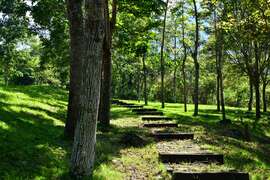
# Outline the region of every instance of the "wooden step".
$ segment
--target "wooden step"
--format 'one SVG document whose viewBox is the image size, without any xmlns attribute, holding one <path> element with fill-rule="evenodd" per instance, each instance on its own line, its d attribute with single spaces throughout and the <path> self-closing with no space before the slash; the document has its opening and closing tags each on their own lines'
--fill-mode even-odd
<svg viewBox="0 0 270 180">
<path fill-rule="evenodd" d="M 172 120 L 174 119 L 169 117 L 163 116 L 155 116 L 149 117 L 150 116 L 146 117 L 142 117 L 142 120 L 145 121 L 152 121 L 167 120 Z"/>
<path fill-rule="evenodd" d="M 160 160 L 164 163 L 175 163 L 188 162 L 192 162 L 190 163 L 196 162 L 207 163 L 214 162 L 222 164 L 224 163 L 224 158 L 222 154 L 203 153 L 194 153 L 190 154 L 184 153 L 159 153 Z"/>
<path fill-rule="evenodd" d="M 115 104 L 117 104 L 121 106 L 126 105 L 135 105 L 132 103 L 128 103 L 120 101 Z"/>
<path fill-rule="evenodd" d="M 143 105 L 122 105 L 123 107 L 130 108 L 143 108 Z"/>
<path fill-rule="evenodd" d="M 174 170 L 172 178 L 174 180 L 249 180 L 249 175 L 248 173 L 236 172 L 175 172 Z"/>
<path fill-rule="evenodd" d="M 111 100 L 111 104 L 117 104 L 121 101 L 118 100 Z"/>
<path fill-rule="evenodd" d="M 145 108 L 141 109 L 133 109 L 132 112 L 139 112 L 152 111 L 157 111 L 157 109 L 151 108 Z"/>
<path fill-rule="evenodd" d="M 145 123 L 144 122 L 143 127 L 153 128 L 157 128 L 170 127 L 178 127 L 178 124 L 176 123 Z"/>
<path fill-rule="evenodd" d="M 163 112 L 155 111 L 143 111 L 139 112 L 136 112 L 137 115 L 163 115 Z"/>
<path fill-rule="evenodd" d="M 194 134 L 192 133 L 156 133 L 156 132 L 152 134 L 153 136 L 159 140 L 167 140 L 176 139 L 181 140 L 190 139 L 194 139 Z"/>
</svg>

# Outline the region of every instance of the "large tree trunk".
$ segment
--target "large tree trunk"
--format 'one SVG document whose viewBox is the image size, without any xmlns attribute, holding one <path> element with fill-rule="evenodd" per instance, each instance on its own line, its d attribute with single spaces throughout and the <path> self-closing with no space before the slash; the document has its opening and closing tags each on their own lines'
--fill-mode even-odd
<svg viewBox="0 0 270 180">
<path fill-rule="evenodd" d="M 255 53 L 255 60 L 254 77 L 254 85 L 256 97 L 256 117 L 258 120 L 261 116 L 260 103 L 260 77 L 259 68 L 260 54 L 257 42 L 255 42 L 254 45 L 255 45 L 254 49 Z"/>
<path fill-rule="evenodd" d="M 82 8 L 85 15 L 83 16 L 84 21 L 83 42 L 82 40 L 83 47 L 82 60 L 80 61 L 82 64 L 79 69 L 81 73 L 81 81 L 78 82 L 79 86 L 78 111 L 78 119 L 76 127 L 71 158 L 71 166 L 70 170 L 72 175 L 77 179 L 92 175 L 95 155 L 96 133 L 96 128 L 98 112 L 101 78 L 102 56 L 102 49 L 105 31 L 105 4 L 104 0 L 86 0 L 84 3 Z M 74 6 L 83 5 L 77 0 L 68 0 L 68 9 L 72 12 Z M 72 17 L 69 24 L 73 23 Z"/>
<path fill-rule="evenodd" d="M 67 6 L 69 20 L 70 24 L 70 55 L 71 59 L 70 66 L 70 75 L 69 96 L 68 105 L 67 120 L 66 120 L 64 133 L 67 138 L 73 139 L 75 130 L 76 123 L 78 119 L 79 108 L 79 91 L 81 75 L 81 68 L 82 58 L 83 50 L 82 52 L 83 30 L 83 17 L 82 0 L 77 1 L 73 0 L 69 0 L 68 3 L 68 8 Z"/>
<path fill-rule="evenodd" d="M 253 76 L 249 75 L 249 98 L 248 107 L 248 111 L 252 111 L 253 103 L 253 84 L 252 77 Z"/>
<path fill-rule="evenodd" d="M 147 71 L 145 61 L 146 57 L 146 53 L 144 53 L 142 60 L 143 64 L 143 68 L 144 80 L 144 97 L 145 105 L 148 105 L 148 100 L 147 85 Z"/>
<path fill-rule="evenodd" d="M 167 13 L 169 0 L 167 0 L 165 9 L 165 13 L 163 23 L 162 39 L 161 46 L 161 54 L 160 58 L 161 68 L 161 98 L 162 108 L 165 108 L 164 90 L 164 75 L 165 71 L 164 64 L 164 56 L 163 58 L 164 48 L 165 37 L 166 25 Z"/>
<path fill-rule="evenodd" d="M 198 111 L 199 95 L 199 69 L 198 56 L 199 38 L 199 23 L 197 7 L 196 2 L 197 1 L 193 0 L 194 9 L 194 13 L 196 25 L 195 39 L 194 46 L 194 51 L 193 55 L 195 70 L 195 74 L 194 91 L 194 99 L 193 97 L 194 105 L 194 116 L 196 116 L 198 115 Z"/>
<path fill-rule="evenodd" d="M 100 99 L 99 114 L 98 118 L 102 125 L 107 126 L 111 125 L 110 124 L 110 117 L 111 97 L 111 92 L 112 72 L 112 58 L 111 54 L 112 42 L 112 34 L 115 26 L 116 20 L 117 3 L 116 0 L 113 0 L 112 9 L 112 16 L 110 19 L 109 6 L 109 1 L 105 0 L 105 8 L 106 12 L 105 16 L 106 20 L 106 36 L 103 43 L 103 52 L 102 75 L 101 90 L 100 95 L 101 93 Z"/>
</svg>

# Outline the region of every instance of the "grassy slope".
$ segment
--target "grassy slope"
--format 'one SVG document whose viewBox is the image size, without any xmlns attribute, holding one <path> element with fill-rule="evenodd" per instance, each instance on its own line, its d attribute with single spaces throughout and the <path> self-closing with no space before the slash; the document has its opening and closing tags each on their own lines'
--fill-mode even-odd
<svg viewBox="0 0 270 180">
<path fill-rule="evenodd" d="M 28 86 L 26 87 L 0 87 L 0 159 L 0 179 L 68 179 L 68 166 L 71 147 L 72 143 L 63 139 L 63 130 L 66 111 L 67 99 L 67 92 L 56 88 L 44 86 Z M 168 108 L 163 111 L 169 116 L 176 117 L 181 125 L 180 129 L 184 129 L 199 132 L 199 141 L 201 145 L 206 147 L 226 154 L 226 165 L 246 171 L 250 172 L 254 178 L 262 179 L 263 177 L 270 176 L 269 170 L 270 166 L 269 153 L 270 155 L 269 137 L 270 133 L 269 129 L 269 120 L 265 119 L 252 132 L 252 142 L 245 142 L 240 136 L 232 137 L 227 136 L 233 133 L 238 134 L 242 131 L 242 126 L 236 121 L 234 121 L 235 126 L 226 128 L 220 128 L 216 123 L 219 118 L 219 114 L 214 111 L 215 106 L 201 106 L 203 112 L 198 119 L 193 119 L 191 111 L 184 113 L 182 105 L 172 104 L 168 104 Z M 140 179 L 147 177 L 147 179 L 154 179 L 161 176 L 164 179 L 169 179 L 163 166 L 158 160 L 158 156 L 155 144 L 152 139 L 148 139 L 147 144 L 142 147 L 131 147 L 120 143 L 119 141 L 125 132 L 137 132 L 146 137 L 148 133 L 144 130 L 137 127 L 141 123 L 140 119 L 125 108 L 113 106 L 112 111 L 112 127 L 109 132 L 105 133 L 98 132 L 97 139 L 97 158 L 95 168 L 94 179 L 123 179 L 126 177 L 131 177 L 135 179 Z M 233 109 L 229 109 L 230 119 L 238 119 Z M 159 103 L 151 103 L 151 107 L 159 107 Z"/>
<path fill-rule="evenodd" d="M 255 113 L 248 113 L 242 108 L 227 107 L 227 117 L 232 120 L 233 124 L 225 127 L 218 123 L 221 119 L 221 115 L 215 110 L 217 106 L 207 105 L 200 105 L 200 115 L 196 118 L 192 116 L 193 112 L 193 105 L 188 105 L 188 112 L 183 112 L 184 105 L 168 103 L 163 111 L 168 116 L 176 118 L 180 125 L 179 130 L 196 132 L 198 140 L 202 147 L 206 147 L 208 149 L 225 154 L 225 165 L 229 167 L 248 172 L 252 175 L 252 179 L 270 179 L 270 122 L 269 113 L 264 113 L 262 118 L 254 128 Z M 248 125 L 249 132 L 251 139 L 250 141 L 245 140 L 245 130 L 244 125 L 240 122 L 240 117 L 242 117 L 244 123 Z M 154 107 L 162 110 L 160 107 L 160 103 L 156 102 L 151 102 L 148 107 Z M 135 101 L 128 101 L 134 103 Z"/>
</svg>

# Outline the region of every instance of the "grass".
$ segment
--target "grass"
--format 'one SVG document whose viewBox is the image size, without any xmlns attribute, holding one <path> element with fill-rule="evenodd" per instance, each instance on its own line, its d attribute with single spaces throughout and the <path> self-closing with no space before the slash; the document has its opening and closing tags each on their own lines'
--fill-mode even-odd
<svg viewBox="0 0 270 180">
<path fill-rule="evenodd" d="M 6 87 L 0 86 L 0 175 L 0 179 L 69 179 L 68 173 L 70 153 L 72 146 L 72 142 L 65 140 L 63 136 L 64 124 L 66 118 L 67 96 L 67 91 L 58 88 L 46 86 L 20 86 Z M 250 173 L 254 179 L 267 179 L 270 175 L 270 159 L 269 161 L 270 147 L 269 142 L 270 130 L 268 114 L 264 114 L 262 119 L 257 126 L 253 126 L 254 113 L 246 114 L 244 109 L 231 108 L 227 108 L 228 116 L 233 122 L 231 126 L 222 127 L 217 123 L 220 118 L 220 114 L 215 111 L 215 106 L 200 106 L 200 115 L 197 119 L 192 116 L 192 106 L 188 106 L 189 110 L 186 114 L 183 111 L 183 106 L 179 104 L 167 104 L 166 108 L 163 110 L 167 116 L 176 118 L 180 125 L 177 130 L 191 131 L 196 132 L 197 141 L 201 147 L 217 152 L 224 153 L 226 158 L 225 166 L 229 168 L 236 168 Z M 108 132 L 104 132 L 98 131 L 97 135 L 96 160 L 93 179 L 102 180 L 113 180 L 133 178 L 134 179 L 168 179 L 171 177 L 166 172 L 164 165 L 158 161 L 158 154 L 155 141 L 148 137 L 148 131 L 142 128 L 138 128 L 141 122 L 140 118 L 132 113 L 129 109 L 113 106 L 112 109 L 112 125 Z M 139 134 L 147 143 L 142 146 L 131 146 L 122 142 L 124 135 L 131 132 Z M 251 136 L 251 141 L 246 141 L 244 135 L 244 128 L 239 119 L 239 114 L 243 114 L 245 123 L 249 125 L 249 129 Z M 149 107 L 153 107 L 160 108 L 160 103 L 151 102 Z"/>
<path fill-rule="evenodd" d="M 229 168 L 233 168 L 242 171 L 249 172 L 252 178 L 258 180 L 270 179 L 270 126 L 269 113 L 263 113 L 263 115 L 259 122 L 255 125 L 255 116 L 254 112 L 249 113 L 243 108 L 226 107 L 227 117 L 232 120 L 232 124 L 225 126 L 218 123 L 221 119 L 221 114 L 216 111 L 216 106 L 210 105 L 200 105 L 200 112 L 198 117 L 193 116 L 193 105 L 188 105 L 188 112 L 183 112 L 184 106 L 180 104 L 167 103 L 165 109 L 160 109 L 160 102 L 150 102 L 149 107 L 154 107 L 164 112 L 167 116 L 175 118 L 180 125 L 179 129 L 196 133 L 196 137 L 201 147 L 216 152 L 225 154 L 225 165 Z M 241 122 L 240 117 L 242 117 L 244 122 L 248 127 L 248 133 L 250 137 L 250 141 L 246 139 L 245 125 Z M 134 103 L 135 101 L 128 101 Z"/>
</svg>

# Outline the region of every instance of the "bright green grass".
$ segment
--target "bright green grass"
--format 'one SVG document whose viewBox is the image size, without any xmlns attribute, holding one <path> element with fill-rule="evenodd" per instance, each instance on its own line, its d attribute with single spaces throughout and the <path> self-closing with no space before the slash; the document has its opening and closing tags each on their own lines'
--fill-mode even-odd
<svg viewBox="0 0 270 180">
<path fill-rule="evenodd" d="M 69 160 L 72 144 L 72 142 L 65 140 L 63 136 L 67 105 L 67 91 L 58 88 L 46 86 L 0 87 L 0 179 L 70 179 L 68 175 Z M 127 178 L 140 179 L 144 178 L 151 179 L 169 179 L 169 175 L 165 171 L 165 167 L 158 161 L 158 157 L 155 142 L 148 138 L 148 132 L 144 129 L 138 127 L 141 123 L 140 118 L 132 113 L 129 109 L 113 106 L 112 109 L 112 126 L 108 132 L 103 133 L 98 130 L 97 139 L 97 145 L 96 160 L 94 174 L 94 179 L 103 180 L 119 180 Z M 227 136 L 226 131 L 233 129 L 241 131 L 243 129 L 236 112 L 238 109 L 232 108 L 228 109 L 229 118 L 233 120 L 234 125 L 224 128 L 216 124 L 220 118 L 220 114 L 215 111 L 215 106 L 199 106 L 202 110 L 200 115 L 197 119 L 192 117 L 192 106 L 189 106 L 190 111 L 186 113 L 183 112 L 183 106 L 178 104 L 168 104 L 164 112 L 169 116 L 177 118 L 181 126 L 178 130 L 188 130 L 198 132 L 198 142 L 202 145 L 214 151 L 221 152 L 226 155 L 226 166 L 250 172 L 255 179 L 264 179 L 269 176 L 269 156 L 270 152 L 269 141 L 269 121 L 266 114 L 258 125 L 251 130 L 252 138 L 252 142 L 247 142 L 240 138 Z M 126 146 L 120 143 L 121 136 L 128 132 L 136 132 L 148 140 L 146 145 L 142 147 L 132 147 Z M 251 118 L 243 118 L 248 123 L 253 122 L 254 114 L 250 114 Z M 150 103 L 151 107 L 160 107 L 160 103 Z"/>
<path fill-rule="evenodd" d="M 154 107 L 159 109 L 164 112 L 166 116 L 174 117 L 180 125 L 179 129 L 187 131 L 194 131 L 197 135 L 198 141 L 202 146 L 215 152 L 219 152 L 225 154 L 225 165 L 232 168 L 242 171 L 249 172 L 253 179 L 259 180 L 270 179 L 270 118 L 269 113 L 264 113 L 257 125 L 254 125 L 255 120 L 255 116 L 254 112 L 248 114 L 244 108 L 240 108 L 226 107 L 227 118 L 232 120 L 232 125 L 225 126 L 218 123 L 221 119 L 221 114 L 216 111 L 216 106 L 210 105 L 199 105 L 200 111 L 198 116 L 193 118 L 193 105 L 188 105 L 188 112 L 184 112 L 184 108 L 182 104 L 167 103 L 165 109 L 161 109 L 161 104 L 158 102 L 150 102 L 148 107 Z M 243 123 L 240 120 L 240 116 L 242 116 L 244 123 L 248 124 L 249 130 L 248 130 L 251 137 L 250 141 L 245 140 L 245 132 Z M 126 102 L 139 103 L 136 101 L 128 101 Z"/>
</svg>

